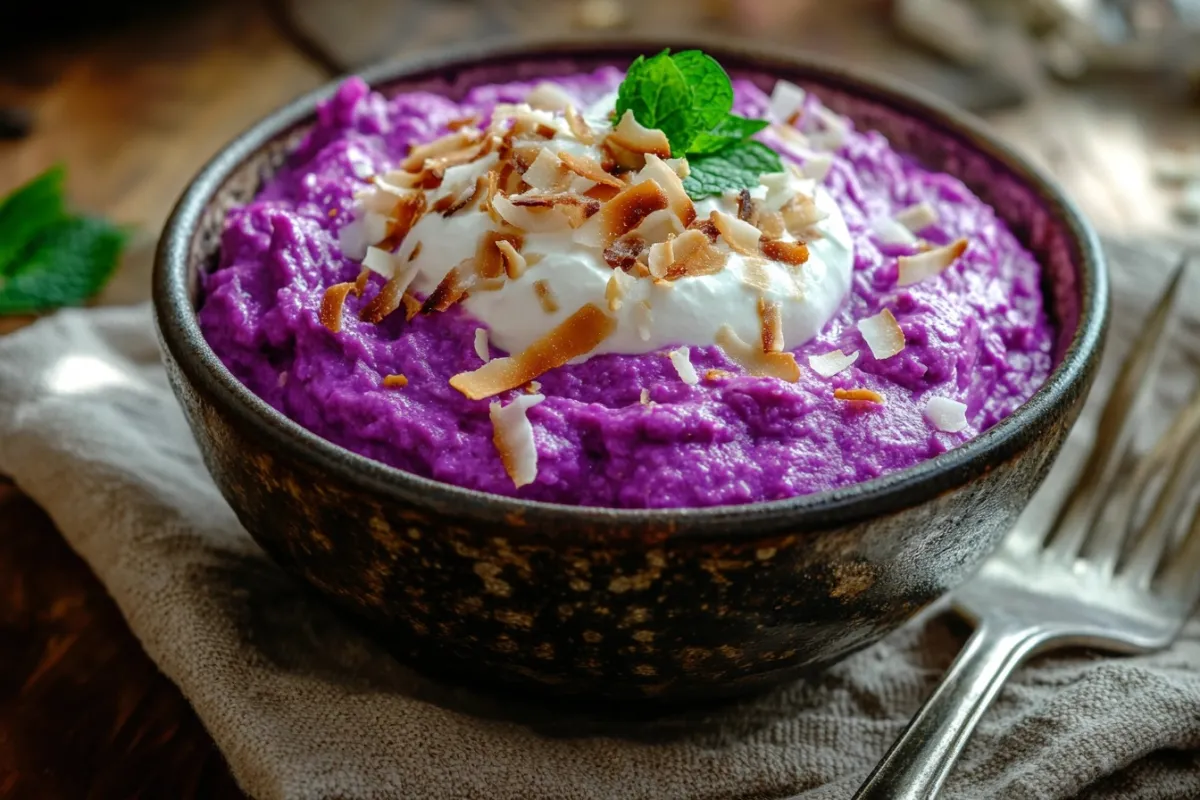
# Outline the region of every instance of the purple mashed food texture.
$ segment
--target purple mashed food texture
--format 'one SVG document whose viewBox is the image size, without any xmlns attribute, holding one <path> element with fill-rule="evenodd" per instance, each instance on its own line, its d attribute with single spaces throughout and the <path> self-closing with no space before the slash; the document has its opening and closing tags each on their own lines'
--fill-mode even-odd
<svg viewBox="0 0 1200 800">
<path fill-rule="evenodd" d="M 539 378 L 546 400 L 529 411 L 538 453 L 538 479 L 517 491 L 497 455 L 486 400 L 470 401 L 448 384 L 450 376 L 480 366 L 472 344 L 478 323 L 460 307 L 407 322 L 401 310 L 377 326 L 361 322 L 356 314 L 383 282 L 379 277 L 363 298 L 349 297 L 342 332 L 334 334 L 317 321 L 324 288 L 354 279 L 361 266 L 341 256 L 336 237 L 366 176 L 393 167 L 412 145 L 444 134 L 448 122 L 477 114 L 486 119 L 494 102 L 521 102 L 531 83 L 478 86 L 458 102 L 420 91 L 386 100 L 351 78 L 320 108 L 316 126 L 253 202 L 228 212 L 218 268 L 206 277 L 199 323 L 216 354 L 251 391 L 310 431 L 355 452 L 419 475 L 486 492 L 568 504 L 615 507 L 697 507 L 775 500 L 851 484 L 903 469 L 964 442 L 1013 412 L 1044 381 L 1052 367 L 1052 333 L 1044 311 L 1039 266 L 992 210 L 951 176 L 930 173 L 897 154 L 879 134 L 850 132 L 824 185 L 839 203 L 856 244 L 852 293 L 819 337 L 794 350 L 803 374 L 797 384 L 746 376 L 715 347 L 691 349 L 698 373 L 714 368 L 738 373 L 737 378 L 686 386 L 663 355 L 603 355 L 552 371 Z M 972 246 L 956 264 L 938 277 L 908 288 L 896 288 L 897 255 L 914 250 L 876 246 L 867 222 L 924 200 L 936 207 L 941 221 L 921 234 L 935 246 L 966 236 Z M 892 309 L 907 338 L 904 352 L 884 361 L 874 359 L 854 323 L 886 306 Z M 925 403 L 935 395 L 966 402 L 969 427 L 955 435 L 936 430 L 924 416 Z M 597 99 L 620 83 L 621 72 L 607 68 L 556 81 L 584 102 Z M 809 370 L 807 357 L 834 349 L 861 352 L 857 364 L 831 379 Z M 735 81 L 738 114 L 764 116 L 767 97 L 749 82 Z M 834 400 L 835 387 L 875 389 L 887 398 L 884 407 Z M 400 373 L 409 379 L 404 389 L 382 387 L 382 376 Z M 650 389 L 651 406 L 640 403 L 642 387 Z"/>
</svg>

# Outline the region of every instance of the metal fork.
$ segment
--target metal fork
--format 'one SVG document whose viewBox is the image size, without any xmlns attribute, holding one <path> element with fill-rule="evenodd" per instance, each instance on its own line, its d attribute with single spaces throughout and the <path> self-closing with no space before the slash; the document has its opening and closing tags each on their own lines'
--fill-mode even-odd
<svg viewBox="0 0 1200 800">
<path fill-rule="evenodd" d="M 953 609 L 976 626 L 973 634 L 944 679 L 856 794 L 855 800 L 930 800 L 936 796 L 980 719 L 1012 672 L 1030 656 L 1058 648 L 1084 646 L 1121 654 L 1145 653 L 1166 648 L 1175 638 L 1200 599 L 1200 508 L 1185 519 L 1200 464 L 1200 391 L 1125 480 L 1119 474 L 1169 338 L 1186 261 L 1179 265 L 1123 365 L 1101 415 L 1097 437 L 1081 474 L 1045 535 L 1019 530 L 1010 535 L 979 572 L 951 595 Z M 1148 509 L 1142 508 L 1155 485 L 1162 485 Z"/>
</svg>

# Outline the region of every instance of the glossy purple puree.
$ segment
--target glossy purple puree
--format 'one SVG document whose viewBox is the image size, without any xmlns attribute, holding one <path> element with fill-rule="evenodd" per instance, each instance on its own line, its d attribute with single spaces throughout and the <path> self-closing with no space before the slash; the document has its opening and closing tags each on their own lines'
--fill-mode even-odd
<svg viewBox="0 0 1200 800">
<path fill-rule="evenodd" d="M 482 491 L 558 503 L 615 507 L 699 507 L 779 499 L 851 484 L 914 465 L 968 440 L 1010 414 L 1034 392 L 1051 371 L 1054 336 L 1043 308 L 1039 266 L 994 212 L 953 177 L 928 172 L 899 154 L 877 133 L 850 132 L 824 184 L 840 206 L 856 245 L 852 293 L 819 337 L 794 350 L 802 372 L 798 384 L 746 376 L 715 347 L 691 349 L 697 372 L 715 368 L 737 373 L 733 378 L 686 385 L 663 354 L 597 356 L 539 377 L 546 400 L 529 411 L 538 453 L 538 479 L 517 491 L 496 452 L 487 400 L 470 401 L 448 384 L 450 376 L 480 366 L 474 347 L 475 321 L 460 307 L 405 322 L 402 309 L 377 326 L 360 321 L 356 313 L 371 297 L 347 299 L 344 328 L 335 335 L 317 320 L 323 292 L 330 284 L 353 280 L 361 267 L 340 253 L 336 237 L 366 176 L 392 168 L 411 146 L 447 133 L 447 122 L 476 114 L 486 119 L 494 102 L 520 102 L 532 84 L 510 83 L 474 88 L 459 102 L 421 91 L 385 99 L 351 78 L 319 110 L 316 126 L 253 202 L 228 212 L 218 268 L 205 280 L 199 323 L 216 354 L 249 389 L 307 429 L 345 448 L 422 476 Z M 868 223 L 923 200 L 933 204 L 941 220 L 920 235 L 934 246 L 965 237 L 972 243 L 964 256 L 939 276 L 910 287 L 897 288 L 897 257 L 915 248 L 878 245 Z M 854 323 L 888 306 L 906 335 L 904 352 L 885 360 L 875 360 Z M 969 426 L 961 433 L 941 433 L 925 416 L 926 401 L 936 395 L 966 403 Z M 598 98 L 619 84 L 621 72 L 605 68 L 556 81 L 584 103 Z M 808 357 L 838 348 L 862 353 L 855 365 L 830 379 L 808 367 Z M 735 80 L 737 113 L 764 116 L 767 97 L 751 83 Z M 886 397 L 884 406 L 835 400 L 835 388 L 871 388 Z M 381 385 L 388 374 L 404 374 L 409 382 L 402 390 Z M 639 402 L 644 387 L 653 403 Z"/>
</svg>

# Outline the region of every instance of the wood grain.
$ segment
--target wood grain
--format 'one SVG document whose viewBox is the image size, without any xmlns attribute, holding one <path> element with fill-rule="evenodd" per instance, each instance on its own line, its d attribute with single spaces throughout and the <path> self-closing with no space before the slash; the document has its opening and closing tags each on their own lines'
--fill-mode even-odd
<svg viewBox="0 0 1200 800">
<path fill-rule="evenodd" d="M 524 0 L 359 0 L 335 3 L 312 0 L 265 3 L 197 0 L 180 4 L 157 4 L 138 20 L 22 52 L 7 41 L 0 49 L 0 104 L 19 103 L 35 113 L 34 135 L 19 142 L 0 142 L 0 194 L 60 160 L 70 167 L 68 187 L 74 205 L 136 226 L 138 232 L 118 275 L 99 302 L 122 303 L 145 300 L 154 242 L 175 198 L 193 172 L 229 138 L 269 110 L 326 79 L 319 62 L 281 36 L 270 15 L 293 7 L 302 11 L 292 22 L 339 58 L 358 61 L 473 36 L 532 29 L 542 33 L 578 24 L 577 3 Z M 0 798 L 241 797 L 223 761 L 183 698 L 146 657 L 105 592 L 39 509 L 12 486 L 0 484 Z M 1047 83 L 1021 66 L 1030 63 L 1016 40 L 1006 60 L 1031 100 L 1017 109 L 974 95 L 985 84 L 899 46 L 888 30 L 881 0 L 763 2 L 759 0 L 665 0 L 652 6 L 626 1 L 627 11 L 648 9 L 660 31 L 723 30 L 783 42 L 898 73 L 940 94 L 984 109 L 995 128 L 1059 177 L 1103 231 L 1183 238 L 1196 236 L 1170 216 L 1171 192 L 1151 182 L 1147 162 L 1154 149 L 1200 141 L 1200 111 L 1182 106 L 1166 86 L 1150 85 L 1079 91 Z M 355 22 L 371 7 L 390 15 L 373 29 L 333 26 L 331 11 Z M 0 319 L 0 333 L 27 323 L 28 319 Z M 721 14 L 732 11 L 740 28 L 723 27 Z"/>
</svg>

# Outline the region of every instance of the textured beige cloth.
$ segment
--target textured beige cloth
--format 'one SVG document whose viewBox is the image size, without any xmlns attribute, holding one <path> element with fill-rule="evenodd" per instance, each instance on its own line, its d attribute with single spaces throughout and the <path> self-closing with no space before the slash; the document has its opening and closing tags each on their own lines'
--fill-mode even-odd
<svg viewBox="0 0 1200 800">
<path fill-rule="evenodd" d="M 150 655 L 191 701 L 247 792 L 258 798 L 361 798 L 530 800 L 673 799 L 848 798 L 925 698 L 964 640 L 961 625 L 930 615 L 836 667 L 812 684 L 796 684 L 741 705 L 639 722 L 517 704 L 440 685 L 412 673 L 353 630 L 268 561 L 239 525 L 206 474 L 160 367 L 148 308 L 62 312 L 0 342 L 0 468 L 41 505 L 104 582 Z M 1156 656 L 1116 659 L 1082 653 L 1046 658 L 1018 672 L 984 720 L 946 787 L 947 798 L 1200 798 L 1200 625 L 1193 624 L 1175 648 Z M 1107 374 L 1167 271 L 1167 258 L 1116 247 L 1116 325 Z M 1173 380 L 1158 394 L 1165 406 L 1183 400 L 1200 351 L 1200 327 L 1192 321 L 1166 364 Z M 1085 422 L 1071 442 L 1042 501 L 1052 500 L 1090 435 Z"/>
</svg>

